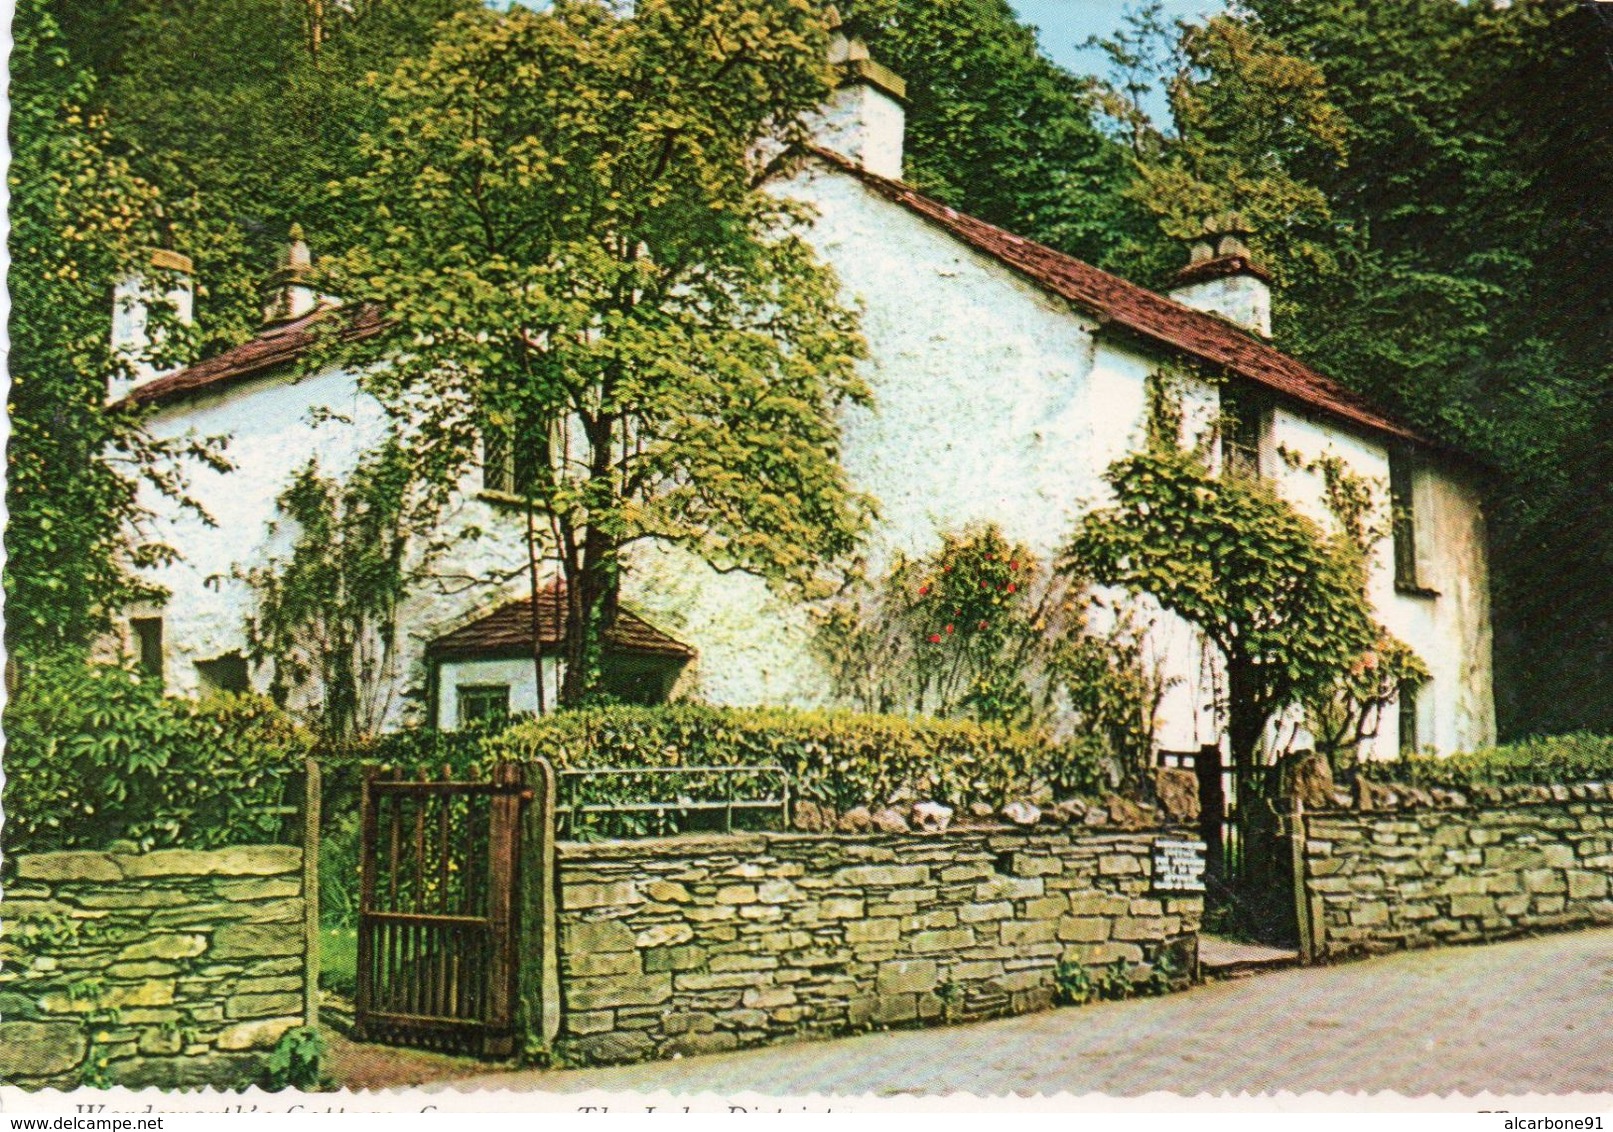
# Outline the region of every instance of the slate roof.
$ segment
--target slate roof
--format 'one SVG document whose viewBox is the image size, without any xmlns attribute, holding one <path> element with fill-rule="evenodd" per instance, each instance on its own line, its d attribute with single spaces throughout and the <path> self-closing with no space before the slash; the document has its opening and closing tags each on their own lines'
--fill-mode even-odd
<svg viewBox="0 0 1613 1132">
<path fill-rule="evenodd" d="M 918 192 L 903 183 L 874 174 L 831 150 L 812 146 L 811 153 L 836 169 L 854 176 L 879 195 L 932 222 L 971 247 L 1003 263 L 1042 288 L 1085 309 L 1106 325 L 1113 325 L 1212 364 L 1332 416 L 1376 432 L 1439 447 L 1407 425 L 1392 418 L 1359 395 L 1219 317 L 1189 307 L 1077 259 L 956 210 Z"/>
<path fill-rule="evenodd" d="M 852 175 L 882 197 L 935 224 L 974 249 L 1001 262 L 1040 287 L 1090 312 L 1101 322 L 1207 362 L 1335 418 L 1375 432 L 1450 451 L 1377 408 L 1356 393 L 1217 316 L 1194 309 L 1069 256 L 951 208 L 899 182 L 874 174 L 831 150 L 812 146 L 809 152 L 835 169 Z M 243 379 L 296 359 L 315 342 L 314 325 L 332 311 L 324 306 L 300 318 L 265 330 L 255 339 L 133 390 L 128 398 L 139 403 L 156 403 Z M 378 309 L 368 306 L 358 309 L 344 335 L 363 339 L 379 332 L 386 325 Z"/>
<path fill-rule="evenodd" d="M 155 379 L 132 390 L 126 398 L 136 403 L 153 404 L 205 389 L 212 391 L 295 360 L 316 342 L 315 326 L 337 308 L 321 306 L 299 318 L 264 329 L 254 338 L 188 367 Z M 358 340 L 374 336 L 384 328 L 385 323 L 378 308 L 366 304 L 356 310 L 342 334 L 345 339 Z"/>
<path fill-rule="evenodd" d="M 428 655 L 434 659 L 464 659 L 510 654 L 526 656 L 532 653 L 531 599 L 521 599 L 502 606 L 491 613 L 432 641 L 428 646 Z M 695 650 L 656 628 L 624 607 L 603 637 L 608 650 L 688 660 L 696 656 Z M 539 594 L 539 638 L 544 648 L 560 646 L 563 636 L 562 618 L 564 591 L 554 584 Z"/>
</svg>

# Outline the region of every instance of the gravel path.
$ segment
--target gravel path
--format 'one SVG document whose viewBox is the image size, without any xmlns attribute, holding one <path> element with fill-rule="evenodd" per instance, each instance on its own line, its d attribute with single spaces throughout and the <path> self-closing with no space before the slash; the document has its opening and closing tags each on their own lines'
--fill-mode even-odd
<svg viewBox="0 0 1613 1132">
<path fill-rule="evenodd" d="M 574 1092 L 591 1089 L 772 1094 L 1030 1093 L 1063 1091 L 1133 1096 L 1148 1092 L 1396 1091 L 1404 1094 L 1613 1092 L 1613 930 L 1595 930 L 1483 946 L 1412 952 L 1331 967 L 1291 969 L 1207 986 L 1166 998 L 1099 1004 L 965 1026 L 883 1033 L 650 1064 L 592 1070 L 513 1072 L 456 1080 L 454 1088 L 500 1088 Z"/>
</svg>

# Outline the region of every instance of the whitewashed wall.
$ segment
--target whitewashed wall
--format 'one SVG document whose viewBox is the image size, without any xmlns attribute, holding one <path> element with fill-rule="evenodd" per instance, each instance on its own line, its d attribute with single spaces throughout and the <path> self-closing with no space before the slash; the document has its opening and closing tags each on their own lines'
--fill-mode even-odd
<svg viewBox="0 0 1613 1132">
<path fill-rule="evenodd" d="M 856 487 L 878 498 L 883 518 L 868 549 L 869 568 L 877 573 L 895 551 L 920 556 L 936 548 L 940 533 L 988 520 L 1047 559 L 1069 534 L 1079 513 L 1104 498 L 1103 469 L 1144 442 L 1145 381 L 1160 361 L 1094 332 L 1094 321 L 842 173 L 810 165 L 780 190 L 818 208 L 814 242 L 860 310 L 871 353 L 865 371 L 878 405 L 845 413 L 845 461 Z M 199 474 L 196 489 L 220 521 L 215 530 L 177 519 L 168 530 L 187 558 L 157 576 L 174 594 L 166 609 L 170 686 L 187 692 L 195 687 L 194 661 L 238 649 L 252 596 L 229 575 L 266 555 L 275 499 L 294 469 L 316 452 L 327 472 L 345 469 L 379 433 L 378 411 L 344 374 L 328 374 L 298 382 L 265 380 L 159 412 L 155 431 L 233 434 L 234 475 Z M 753 578 L 718 574 L 681 549 L 649 546 L 631 555 L 623 598 L 653 623 L 699 651 L 674 693 L 729 704 L 821 704 L 828 696 L 827 680 L 812 653 L 807 610 Z M 1434 671 L 1423 738 L 1445 751 L 1493 739 L 1483 527 L 1476 495 L 1454 479 L 1429 471 L 1416 480 L 1428 585 L 1442 592 L 1434 599 L 1395 595 L 1387 546 L 1373 574 L 1373 596 L 1387 625 L 1415 647 Z M 1176 683 L 1166 699 L 1162 745 L 1188 751 L 1213 738 L 1203 651 L 1189 626 L 1162 616 L 1155 640 Z M 424 688 L 423 643 L 526 590 L 518 579 L 497 592 L 423 593 L 412 602 L 394 720 L 410 717 Z M 473 576 L 519 566 L 526 554 L 514 519 L 475 499 L 474 482 L 453 522 L 480 525 L 487 534 L 438 569 Z M 1360 472 L 1388 483 L 1383 446 L 1280 409 L 1267 439 L 1308 456 L 1337 451 Z M 1327 518 L 1317 476 L 1282 468 L 1281 490 L 1319 520 Z M 1209 429 L 1217 413 L 1215 389 L 1192 383 L 1183 391 L 1189 435 Z M 508 671 L 515 705 L 536 701 L 529 663 Z M 307 423 L 316 404 L 353 418 L 353 425 Z M 451 724 L 456 705 L 443 699 L 440 719 Z M 1393 718 L 1379 747 L 1394 750 Z M 1264 466 L 1281 468 L 1273 451 Z"/>
</svg>

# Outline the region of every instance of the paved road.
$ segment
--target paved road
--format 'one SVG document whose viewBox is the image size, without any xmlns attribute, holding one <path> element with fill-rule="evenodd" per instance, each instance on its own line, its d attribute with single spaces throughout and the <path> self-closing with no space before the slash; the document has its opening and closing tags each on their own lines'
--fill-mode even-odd
<svg viewBox="0 0 1613 1132">
<path fill-rule="evenodd" d="M 965 1026 L 883 1033 L 644 1065 L 580 1071 L 507 1073 L 454 1082 L 459 1089 L 482 1087 L 574 1092 L 591 1089 L 774 1094 L 1027 1093 L 1065 1091 L 1130 1096 L 1161 1090 L 1180 1093 L 1392 1090 L 1404 1094 L 1613 1092 L 1613 930 L 1597 930 L 1485 946 L 1416 952 L 1325 968 L 1293 969 L 1207 986 L 1166 998 L 1100 1004 Z"/>
</svg>

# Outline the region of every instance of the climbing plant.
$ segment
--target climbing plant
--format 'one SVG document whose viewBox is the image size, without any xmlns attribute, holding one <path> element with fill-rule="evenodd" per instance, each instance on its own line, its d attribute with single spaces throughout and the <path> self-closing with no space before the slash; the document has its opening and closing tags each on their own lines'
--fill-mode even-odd
<svg viewBox="0 0 1613 1132">
<path fill-rule="evenodd" d="M 1152 751 L 1157 712 L 1167 684 L 1146 641 L 1149 621 L 1135 602 L 1096 597 L 1083 579 L 1049 568 L 1024 545 L 1008 541 L 996 525 L 985 524 L 942 535 L 940 549 L 920 559 L 899 558 L 878 583 L 862 582 L 821 613 L 815 642 L 841 698 L 865 711 L 966 718 L 1090 737 L 1106 753 L 1111 784 L 1130 794 L 1146 794 L 1145 772 Z"/>
<path fill-rule="evenodd" d="M 283 704 L 300 691 L 309 691 L 311 724 L 328 741 L 373 735 L 387 715 L 395 687 L 400 606 L 430 553 L 412 544 L 410 530 L 432 528 L 433 498 L 420 494 L 404 452 L 394 440 L 366 453 L 344 483 L 324 474 L 315 459 L 297 471 L 278 499 L 279 518 L 270 533 L 287 532 L 293 540 L 289 556 L 273 559 L 242 574 L 257 593 L 257 608 L 247 621 L 247 637 L 255 659 L 273 664 L 272 695 Z"/>
</svg>

